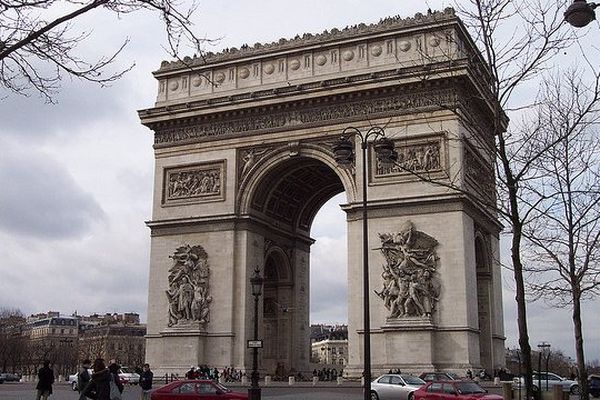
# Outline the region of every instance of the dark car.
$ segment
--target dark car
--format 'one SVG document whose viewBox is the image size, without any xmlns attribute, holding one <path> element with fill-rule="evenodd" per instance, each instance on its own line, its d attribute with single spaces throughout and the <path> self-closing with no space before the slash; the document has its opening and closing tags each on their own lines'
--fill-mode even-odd
<svg viewBox="0 0 600 400">
<path fill-rule="evenodd" d="M 454 373 L 448 372 L 424 372 L 418 377 L 421 379 L 427 382 L 438 381 L 447 381 L 456 380 L 460 379 L 458 375 Z"/>
<path fill-rule="evenodd" d="M 594 397 L 600 397 L 600 375 L 591 375 L 588 377 L 589 387 L 589 394 Z"/>
<path fill-rule="evenodd" d="M 11 373 L 1 373 L 0 376 L 0 380 L 2 380 L 6 382 L 16 382 L 20 381 L 21 377 L 17 374 Z"/>
<path fill-rule="evenodd" d="M 215 382 L 208 380 L 186 380 L 182 381 L 176 381 L 161 387 L 152 392 L 150 396 L 151 400 L 190 400 L 195 398 L 199 398 L 203 400 L 248 400 L 248 393 L 233 392 L 225 387 Z"/>
<path fill-rule="evenodd" d="M 476 383 L 472 381 L 465 381 L 455 380 L 453 381 L 431 382 L 414 392 L 414 400 L 503 400 L 502 396 L 492 394 L 488 394 L 486 390 L 482 388 Z"/>
</svg>

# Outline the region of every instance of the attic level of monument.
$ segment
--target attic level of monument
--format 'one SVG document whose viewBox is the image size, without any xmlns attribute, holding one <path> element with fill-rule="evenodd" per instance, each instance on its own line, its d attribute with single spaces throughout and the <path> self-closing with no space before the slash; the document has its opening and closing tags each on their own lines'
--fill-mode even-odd
<svg viewBox="0 0 600 400">
<path fill-rule="evenodd" d="M 400 84 L 459 76 L 465 76 L 472 82 L 481 98 L 488 99 L 490 76 L 460 20 L 452 13 L 432 13 L 424 18 L 426 25 L 384 23 L 360 29 L 351 29 L 351 34 L 327 34 L 327 41 L 323 43 L 310 40 L 293 40 L 280 45 L 262 47 L 229 55 L 220 62 L 216 62 L 210 57 L 191 62 L 186 68 L 163 68 L 155 73 L 158 83 L 158 94 L 155 108 L 141 111 L 141 117 L 149 123 L 171 117 L 175 114 L 214 112 L 220 109 L 245 107 L 250 103 L 277 103 L 324 92 L 339 93 Z M 282 45 L 287 51 L 281 51 Z"/>
<path fill-rule="evenodd" d="M 257 43 L 252 46 L 243 45 L 238 49 L 234 47 L 217 53 L 209 52 L 204 53 L 200 56 L 186 57 L 180 61 L 163 61 L 159 70 L 155 72 L 155 76 L 167 71 L 180 70 L 225 62 L 237 59 L 269 55 L 276 52 L 292 51 L 298 47 L 317 46 L 321 47 L 332 42 L 350 40 L 367 35 L 389 35 L 398 30 L 408 31 L 415 29 L 422 30 L 432 26 L 437 29 L 446 22 L 454 23 L 456 19 L 455 9 L 449 7 L 442 11 L 436 11 L 425 13 L 417 13 L 412 17 L 395 16 L 383 18 L 377 23 L 367 25 L 363 23 L 352 26 L 347 26 L 342 29 L 334 28 L 319 34 L 304 33 L 302 36 L 298 35 L 292 39 L 283 38 L 271 43 Z"/>
</svg>

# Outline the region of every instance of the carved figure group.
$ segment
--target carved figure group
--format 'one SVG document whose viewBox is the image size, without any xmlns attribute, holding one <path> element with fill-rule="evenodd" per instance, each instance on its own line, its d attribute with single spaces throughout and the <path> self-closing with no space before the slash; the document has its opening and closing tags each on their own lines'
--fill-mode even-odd
<svg viewBox="0 0 600 400">
<path fill-rule="evenodd" d="M 440 285 L 437 275 L 437 257 L 434 249 L 438 244 L 436 240 L 427 234 L 416 230 L 412 222 L 408 221 L 401 228 L 400 232 L 379 234 L 382 245 L 380 249 L 386 260 L 383 266 L 383 287 L 380 292 L 374 291 L 384 302 L 385 307 L 390 311 L 387 318 L 414 317 L 429 317 L 434 311 L 440 295 Z"/>
<path fill-rule="evenodd" d="M 217 169 L 202 169 L 170 173 L 168 180 L 168 199 L 174 199 L 216 194 L 220 194 L 220 171 Z"/>
<path fill-rule="evenodd" d="M 192 246 L 186 245 L 178 248 L 171 257 L 173 261 L 173 265 L 169 270 L 168 282 L 170 287 L 166 292 L 169 304 L 169 319 L 168 326 L 173 326 L 180 323 L 196 321 L 202 323 L 209 323 L 209 304 L 213 301 L 209 293 L 209 276 L 208 257 L 202 246 Z"/>
<path fill-rule="evenodd" d="M 441 168 L 440 151 L 440 142 L 399 147 L 398 150 L 398 158 L 397 165 L 385 167 L 379 163 L 377 173 L 380 175 L 392 173 L 401 173 L 409 171 L 418 172 L 423 172 L 435 170 Z"/>
</svg>

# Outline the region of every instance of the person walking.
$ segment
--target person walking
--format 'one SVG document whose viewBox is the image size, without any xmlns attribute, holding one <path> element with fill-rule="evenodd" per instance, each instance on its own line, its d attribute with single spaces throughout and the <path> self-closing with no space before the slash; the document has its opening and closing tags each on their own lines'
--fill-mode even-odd
<svg viewBox="0 0 600 400">
<path fill-rule="evenodd" d="M 86 398 L 82 393 L 89 383 L 91 379 L 91 374 L 90 376 L 89 370 L 91 366 L 91 362 L 88 358 L 82 361 L 82 366 L 77 376 L 77 388 L 80 395 L 79 400 L 85 400 Z"/>
<path fill-rule="evenodd" d="M 38 374 L 38 382 L 36 387 L 37 393 L 36 400 L 47 400 L 52 393 L 52 386 L 54 382 L 54 375 L 53 370 L 49 367 L 50 363 L 47 359 L 43 364 L 43 367 L 39 369 Z"/>
<path fill-rule="evenodd" d="M 139 380 L 139 384 L 142 390 L 141 395 L 141 400 L 150 400 L 150 392 L 152 388 L 153 374 L 150 368 L 148 363 L 143 365 L 143 370 L 140 376 Z"/>
</svg>

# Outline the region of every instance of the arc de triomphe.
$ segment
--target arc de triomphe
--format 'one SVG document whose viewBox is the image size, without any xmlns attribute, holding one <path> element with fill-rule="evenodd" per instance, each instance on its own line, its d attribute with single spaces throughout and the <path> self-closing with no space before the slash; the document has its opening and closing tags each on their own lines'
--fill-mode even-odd
<svg viewBox="0 0 600 400">
<path fill-rule="evenodd" d="M 252 338 L 253 302 L 249 279 L 257 265 L 266 278 L 259 315 L 260 336 L 264 341 L 259 368 L 272 375 L 275 370 L 310 372 L 309 309 L 310 226 L 319 208 L 336 193 L 345 192 L 348 229 L 348 281 L 349 375 L 359 375 L 362 368 L 362 315 L 361 156 L 352 170 L 337 168 L 330 146 L 347 125 L 365 129 L 380 125 L 394 141 L 400 157 L 395 167 L 379 166 L 371 148 L 367 159 L 372 361 L 373 373 L 398 367 L 403 371 L 493 369 L 504 365 L 504 345 L 498 241 L 500 223 L 484 202 L 494 202 L 493 139 L 486 127 L 492 117 L 487 71 L 464 27 L 451 9 L 408 18 L 389 18 L 372 25 L 361 25 L 259 45 L 163 64 L 155 74 L 159 88 L 155 107 L 138 112 L 143 123 L 154 132 L 155 172 L 153 218 L 147 224 L 152 229 L 146 358 L 158 373 L 182 373 L 194 364 L 249 370 L 252 362 L 247 340 Z"/>
</svg>

